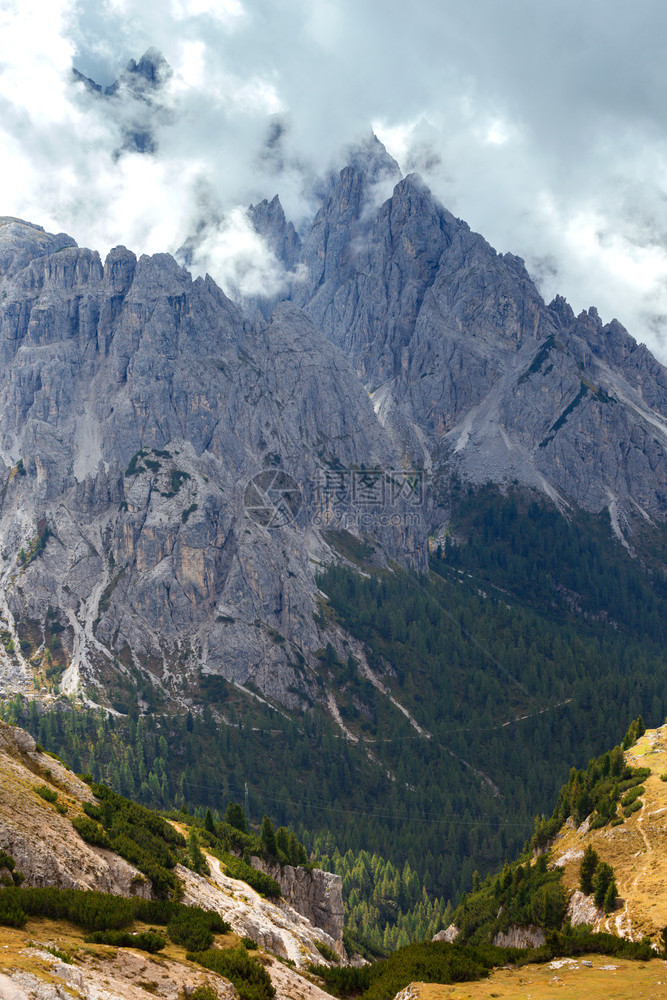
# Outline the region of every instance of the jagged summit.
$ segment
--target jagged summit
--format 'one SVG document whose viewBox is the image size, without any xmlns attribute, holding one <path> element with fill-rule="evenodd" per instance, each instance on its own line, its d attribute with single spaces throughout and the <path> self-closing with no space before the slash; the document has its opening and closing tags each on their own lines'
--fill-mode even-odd
<svg viewBox="0 0 667 1000">
<path fill-rule="evenodd" d="M 157 151 L 156 128 L 169 119 L 170 113 L 163 105 L 161 91 L 174 73 L 161 52 L 154 48 L 149 48 L 138 62 L 131 58 L 124 72 L 110 85 L 103 87 L 76 69 L 72 69 L 73 79 L 84 86 L 91 95 L 106 102 L 106 110 L 112 117 L 117 116 L 121 126 L 122 142 L 118 153 L 127 150 L 151 155 Z"/>
</svg>

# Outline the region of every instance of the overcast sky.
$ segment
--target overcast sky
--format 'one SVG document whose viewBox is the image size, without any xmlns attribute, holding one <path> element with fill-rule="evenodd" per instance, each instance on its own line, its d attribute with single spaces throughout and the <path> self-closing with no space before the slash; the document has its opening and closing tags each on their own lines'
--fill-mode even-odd
<svg viewBox="0 0 667 1000">
<path fill-rule="evenodd" d="M 200 261 L 228 290 L 235 283 L 247 291 L 281 282 L 280 271 L 249 228 L 242 209 L 250 202 L 279 193 L 288 214 L 303 223 L 313 207 L 306 194 L 313 175 L 343 161 L 343 147 L 373 127 L 404 170 L 418 169 L 444 203 L 499 249 L 523 255 L 547 299 L 562 291 L 577 311 L 594 303 L 605 321 L 615 316 L 667 362 L 667 5 L 659 0 L 506 0 L 469 0 L 466 5 L 445 0 L 167 0 L 139 5 L 127 0 L 3 0 L 0 9 L 0 214 L 19 215 L 104 252 L 121 242 L 138 252 L 176 251 L 202 214 L 221 220 Z M 96 101 L 71 79 L 72 65 L 104 85 L 116 80 L 126 63 L 152 46 L 160 49 L 175 72 L 152 112 L 158 146 L 155 155 L 121 152 L 122 132 L 148 114 L 141 101 Z M 266 139 L 277 120 L 285 127 L 279 156 L 265 153 Z"/>
</svg>

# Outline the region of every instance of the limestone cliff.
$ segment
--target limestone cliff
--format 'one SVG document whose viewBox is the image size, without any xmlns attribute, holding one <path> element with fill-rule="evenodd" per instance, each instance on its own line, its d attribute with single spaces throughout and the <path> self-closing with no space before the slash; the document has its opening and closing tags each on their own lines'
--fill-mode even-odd
<svg viewBox="0 0 667 1000">
<path fill-rule="evenodd" d="M 267 873 L 279 883 L 284 898 L 296 911 L 306 917 L 314 926 L 323 929 L 334 942 L 335 949 L 341 956 L 346 957 L 343 942 L 344 908 L 341 876 L 318 869 L 308 869 L 301 866 L 295 867 L 290 865 L 268 864 L 253 856 L 250 863 L 255 867 Z"/>
</svg>

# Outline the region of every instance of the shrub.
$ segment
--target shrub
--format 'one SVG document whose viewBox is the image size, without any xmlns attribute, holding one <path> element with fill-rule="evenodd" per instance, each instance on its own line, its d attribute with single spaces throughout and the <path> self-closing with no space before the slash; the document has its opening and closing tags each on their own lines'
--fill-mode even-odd
<svg viewBox="0 0 667 1000">
<path fill-rule="evenodd" d="M 281 896 L 280 885 L 270 876 L 254 868 L 241 859 L 224 852 L 221 857 L 229 876 L 243 881 L 264 896 L 277 898 Z"/>
<path fill-rule="evenodd" d="M 46 785 L 39 786 L 35 786 L 34 790 L 41 798 L 50 803 L 54 803 L 57 801 L 58 795 L 55 790 Z"/>
<path fill-rule="evenodd" d="M 641 800 L 637 799 L 625 808 L 623 811 L 624 816 L 627 818 L 635 812 L 639 811 L 642 808 L 643 804 Z"/>
<path fill-rule="evenodd" d="M 214 989 L 208 986 L 199 986 L 190 995 L 189 1000 L 219 1000 L 219 995 Z"/>
<path fill-rule="evenodd" d="M 204 921 L 195 918 L 185 913 L 181 913 L 167 925 L 167 932 L 171 941 L 175 944 L 181 945 L 190 951 L 205 951 L 210 948 L 213 943 L 213 934 Z"/>
<path fill-rule="evenodd" d="M 201 952 L 188 952 L 187 959 L 195 962 L 229 979 L 235 986 L 241 1000 L 271 1000 L 276 994 L 266 969 L 242 947 L 237 948 L 225 950 L 211 949 Z"/>
<path fill-rule="evenodd" d="M 72 819 L 72 824 L 74 828 L 85 841 L 95 846 L 106 848 L 111 848 L 111 842 L 103 829 L 88 816 L 80 816 Z"/>
<path fill-rule="evenodd" d="M 337 953 L 328 945 L 324 942 L 315 938 L 314 943 L 317 949 L 326 960 L 335 964 L 339 963 L 340 959 Z"/>
<path fill-rule="evenodd" d="M 145 951 L 153 954 L 158 952 L 166 946 L 166 939 L 152 931 L 137 933 L 131 933 L 127 931 L 107 930 L 105 931 L 97 931 L 85 937 L 84 941 L 88 943 L 106 944 L 118 947 L 130 947 Z"/>
</svg>

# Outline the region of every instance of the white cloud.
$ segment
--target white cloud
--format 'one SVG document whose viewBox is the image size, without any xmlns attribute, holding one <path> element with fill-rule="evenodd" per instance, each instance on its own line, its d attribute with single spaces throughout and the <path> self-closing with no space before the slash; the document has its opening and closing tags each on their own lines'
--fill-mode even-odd
<svg viewBox="0 0 667 1000">
<path fill-rule="evenodd" d="M 519 253 L 538 276 L 546 295 L 561 290 L 577 309 L 596 303 L 605 319 L 614 315 L 666 358 L 661 316 L 667 316 L 667 148 L 664 100 L 667 72 L 662 43 L 667 25 L 667 7 L 655 0 L 631 8 L 624 0 L 556 0 L 552 3 L 433 0 L 362 2 L 355 0 L 173 0 L 139 6 L 126 0 L 38 0 L 29 5 L 5 0 L 0 11 L 0 119 L 2 211 L 70 232 L 82 243 L 104 250 L 122 241 L 137 251 L 175 250 L 208 213 L 228 220 L 216 237 L 209 229 L 198 251 L 198 265 L 236 289 L 267 287 L 277 280 L 274 261 L 249 232 L 241 206 L 279 192 L 288 215 L 301 219 L 313 209 L 304 192 L 313 175 L 340 163 L 343 146 L 373 123 L 405 169 L 419 169 L 444 203 L 498 248 Z M 150 45 L 161 49 L 175 72 L 155 110 L 137 99 L 104 103 L 72 85 L 71 63 L 103 84 L 111 83 L 130 57 L 138 58 Z M 118 150 L 128 132 L 139 127 L 153 116 L 158 151 L 152 158 Z M 280 117 L 282 137 L 267 151 L 266 140 Z"/>
</svg>

